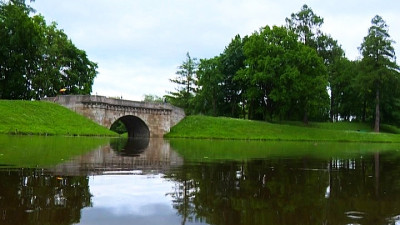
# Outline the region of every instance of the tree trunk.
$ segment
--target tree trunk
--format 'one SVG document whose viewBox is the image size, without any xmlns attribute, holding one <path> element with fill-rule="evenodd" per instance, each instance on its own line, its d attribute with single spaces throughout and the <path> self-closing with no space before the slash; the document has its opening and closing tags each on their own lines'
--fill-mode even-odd
<svg viewBox="0 0 400 225">
<path fill-rule="evenodd" d="M 379 133 L 380 123 L 380 107 L 379 102 L 380 98 L 379 93 L 379 87 L 376 92 L 376 100 L 375 117 L 375 121 L 374 132 L 375 132 Z"/>
<path fill-rule="evenodd" d="M 216 103 L 216 99 L 214 98 L 212 98 L 212 104 L 213 116 L 217 116 Z"/>
<path fill-rule="evenodd" d="M 362 122 L 365 123 L 366 119 L 366 110 L 367 104 L 364 96 L 363 108 L 362 117 Z"/>
<path fill-rule="evenodd" d="M 245 101 L 241 101 L 243 102 L 242 105 L 242 109 L 243 119 L 246 119 L 246 114 L 245 105 Z"/>
<path fill-rule="evenodd" d="M 330 120 L 331 122 L 335 122 L 334 116 L 335 114 L 335 112 L 333 112 L 337 110 L 334 110 L 334 102 L 335 98 L 334 100 L 334 95 L 332 94 L 332 90 L 331 92 L 330 111 Z"/>
<path fill-rule="evenodd" d="M 303 120 L 304 124 L 308 125 L 309 121 L 308 120 L 308 112 L 306 111 L 305 110 Z"/>
</svg>

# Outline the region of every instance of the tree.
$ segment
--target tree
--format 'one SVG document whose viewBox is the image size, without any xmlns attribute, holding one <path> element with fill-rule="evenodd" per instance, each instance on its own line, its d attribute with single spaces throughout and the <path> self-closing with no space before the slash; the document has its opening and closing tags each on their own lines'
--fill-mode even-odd
<svg viewBox="0 0 400 225">
<path fill-rule="evenodd" d="M 318 44 L 318 38 L 322 33 L 320 28 L 324 21 L 323 19 L 315 14 L 314 13 L 311 8 L 306 5 L 303 5 L 300 11 L 296 14 L 292 13 L 290 18 L 286 18 L 287 27 L 294 32 L 299 35 L 299 40 L 306 45 L 316 49 Z"/>
<path fill-rule="evenodd" d="M 97 64 L 91 61 L 87 57 L 86 52 L 77 48 L 62 30 L 58 29 L 56 23 L 52 23 L 49 26 L 41 15 L 30 17 L 29 13 L 33 10 L 22 1 L 18 1 L 0 2 L 0 98 L 7 99 L 39 99 L 56 95 L 60 89 L 66 88 L 69 94 L 90 94 L 94 79 L 97 74 Z"/>
<path fill-rule="evenodd" d="M 223 80 L 223 76 L 220 70 L 220 57 L 215 57 L 210 59 L 201 59 L 200 62 L 197 73 L 198 85 L 199 87 L 195 98 L 196 100 L 197 110 L 201 113 L 217 116 L 219 114 L 219 110 L 220 106 L 223 101 L 223 95 L 224 87 L 222 86 Z"/>
<path fill-rule="evenodd" d="M 346 75 L 341 73 L 345 71 L 340 67 L 346 59 L 344 52 L 338 42 L 328 35 L 322 33 L 321 29 L 324 19 L 313 12 L 311 8 L 304 4 L 299 12 L 291 15 L 291 18 L 286 18 L 286 26 L 297 34 L 301 42 L 317 51 L 319 56 L 322 57 L 324 63 L 327 69 L 330 93 L 330 118 L 332 122 L 338 119 L 339 115 L 338 111 L 340 106 L 338 101 L 340 92 L 341 92 L 340 87 L 336 86 L 339 83 L 335 80 L 340 80 L 342 76 Z M 351 80 L 347 80 L 347 84 L 351 84 Z"/>
<path fill-rule="evenodd" d="M 91 61 L 87 57 L 86 52 L 77 48 L 62 30 L 57 29 L 57 24 L 53 22 L 48 26 L 42 17 L 36 16 L 34 19 L 40 24 L 43 30 L 44 38 L 44 42 L 41 49 L 42 56 L 40 59 L 41 70 L 35 80 L 33 80 L 33 91 L 37 98 L 42 98 L 45 96 L 55 96 L 61 88 L 66 88 L 69 94 L 90 94 L 94 79 L 97 74 L 97 64 Z"/>
<path fill-rule="evenodd" d="M 236 35 L 231 42 L 220 55 L 210 59 L 201 59 L 198 66 L 197 77 L 197 89 L 193 101 L 194 112 L 208 115 L 219 116 L 239 117 L 242 113 L 243 118 L 245 118 L 245 100 L 243 99 L 245 86 L 239 79 L 235 79 L 237 72 L 245 66 L 244 62 L 245 58 L 243 51 L 243 46 L 247 37 L 243 39 L 238 35 Z M 240 108 L 242 105 L 242 111 Z"/>
<path fill-rule="evenodd" d="M 30 85 L 30 81 L 35 74 L 40 54 L 39 47 L 41 45 L 42 37 L 37 27 L 28 15 L 30 9 L 23 4 L 19 4 L 12 1 L 8 4 L 0 3 L 0 88 L 0 98 L 15 99 L 28 99 L 31 97 L 29 91 Z"/>
<path fill-rule="evenodd" d="M 220 71 L 223 77 L 221 92 L 223 93 L 223 101 L 219 107 L 221 108 L 221 115 L 226 116 L 235 117 L 239 117 L 241 113 L 244 119 L 245 117 L 245 112 L 244 108 L 246 103 L 244 97 L 244 92 L 247 84 L 243 83 L 239 80 L 235 78 L 238 72 L 245 67 L 245 57 L 243 49 L 244 45 L 248 38 L 247 36 L 241 39 L 240 35 L 236 35 L 231 41 L 229 45 L 225 48 L 223 53 L 219 56 L 220 66 Z M 240 110 L 240 105 L 242 106 L 242 110 Z"/>
<path fill-rule="evenodd" d="M 162 103 L 163 101 L 164 100 L 160 97 L 156 95 L 149 94 L 145 94 L 144 97 L 143 101 L 145 102 L 158 103 Z"/>
<path fill-rule="evenodd" d="M 176 73 L 177 77 L 173 79 L 170 79 L 171 82 L 177 84 L 176 92 L 170 92 L 170 95 L 165 96 L 169 102 L 176 106 L 181 107 L 185 109 L 186 113 L 190 113 L 190 108 L 193 97 L 196 90 L 196 75 L 198 63 L 196 58 L 192 58 L 188 52 L 186 55 L 186 60 L 182 62 L 182 64 L 178 67 L 178 71 Z"/>
<path fill-rule="evenodd" d="M 336 80 L 340 80 L 348 74 L 345 74 L 344 65 L 348 61 L 345 56 L 344 51 L 338 43 L 338 42 L 328 35 L 323 34 L 318 36 L 317 37 L 317 44 L 316 48 L 318 55 L 322 58 L 327 69 L 329 85 L 330 93 L 330 117 L 329 115 L 331 121 L 337 121 L 339 117 L 339 109 L 340 105 L 339 101 L 341 90 L 340 84 L 345 84 Z M 351 77 L 346 83 L 347 84 L 351 84 Z"/>
<path fill-rule="evenodd" d="M 362 59 L 363 73 L 360 79 L 364 87 L 374 93 L 375 93 L 375 116 L 374 131 L 379 133 L 381 113 L 380 105 L 383 93 L 386 87 L 393 82 L 398 82 L 398 67 L 395 60 L 395 52 L 392 46 L 393 40 L 391 40 L 388 31 L 388 27 L 384 20 L 378 15 L 371 20 L 372 26 L 368 29 L 368 34 L 361 45 L 360 50 L 363 58 Z"/>
<path fill-rule="evenodd" d="M 246 67 L 238 75 L 238 79 L 247 80 L 251 83 L 246 91 L 246 93 L 249 103 L 249 119 L 259 119 L 262 113 L 266 119 L 265 113 L 268 112 L 271 117 L 277 116 L 281 119 L 302 119 L 307 124 L 310 116 L 314 119 L 322 119 L 327 112 L 328 95 L 326 89 L 327 82 L 326 69 L 321 59 L 315 50 L 298 42 L 296 34 L 284 27 L 272 27 L 267 26 L 250 36 L 244 47 L 244 51 L 246 58 Z"/>
<path fill-rule="evenodd" d="M 344 57 L 340 57 L 336 59 L 335 63 L 329 65 L 328 70 L 330 87 L 331 95 L 331 117 L 332 121 L 336 121 L 340 118 L 342 120 L 348 121 L 353 118 L 360 120 L 365 122 L 365 112 L 367 105 L 365 104 L 365 100 L 368 94 L 359 84 L 357 77 L 360 70 L 360 65 L 359 61 L 351 61 Z"/>
</svg>

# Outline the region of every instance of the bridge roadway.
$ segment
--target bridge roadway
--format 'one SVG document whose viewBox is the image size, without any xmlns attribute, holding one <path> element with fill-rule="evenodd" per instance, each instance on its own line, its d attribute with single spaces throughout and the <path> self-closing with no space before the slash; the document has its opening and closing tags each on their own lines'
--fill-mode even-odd
<svg viewBox="0 0 400 225">
<path fill-rule="evenodd" d="M 155 137 L 163 137 L 163 135 L 169 132 L 171 127 L 175 125 L 186 116 L 183 109 L 171 105 L 167 103 L 158 103 L 140 102 L 120 99 L 110 98 L 102 96 L 92 95 L 61 95 L 59 96 L 45 99 L 43 100 L 55 102 L 68 108 L 88 118 L 105 127 L 110 128 L 112 124 L 119 120 L 124 123 L 127 129 L 129 137 L 138 137 L 142 138 Z"/>
</svg>

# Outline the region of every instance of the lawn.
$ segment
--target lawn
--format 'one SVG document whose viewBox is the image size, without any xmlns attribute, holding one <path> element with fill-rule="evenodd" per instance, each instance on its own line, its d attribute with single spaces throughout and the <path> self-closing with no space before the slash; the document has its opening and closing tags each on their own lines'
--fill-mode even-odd
<svg viewBox="0 0 400 225">
<path fill-rule="evenodd" d="M 219 117 L 195 116 L 188 116 L 173 128 L 165 137 L 170 138 L 188 138 L 211 139 L 227 139 L 250 140 L 274 140 L 297 141 L 329 141 L 352 142 L 400 142 L 400 135 L 387 133 L 373 133 L 371 127 L 364 123 L 352 123 L 348 122 L 330 123 L 312 123 L 308 125 L 304 125 L 300 123 L 280 123 L 280 124 L 256 121 Z"/>
<path fill-rule="evenodd" d="M 55 103 L 38 101 L 0 100 L 0 133 L 7 134 L 21 134 L 44 135 L 58 135 L 81 136 L 116 136 L 117 134 L 104 127 L 97 124 L 89 119 Z"/>
</svg>

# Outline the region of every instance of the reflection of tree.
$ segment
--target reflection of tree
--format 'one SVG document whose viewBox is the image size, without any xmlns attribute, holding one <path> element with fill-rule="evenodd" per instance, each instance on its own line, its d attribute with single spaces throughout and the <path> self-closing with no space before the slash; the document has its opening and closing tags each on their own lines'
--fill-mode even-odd
<svg viewBox="0 0 400 225">
<path fill-rule="evenodd" d="M 400 172 L 400 168 L 393 162 L 391 156 L 384 156 L 380 153 L 380 164 L 376 164 L 376 156 L 368 155 L 355 159 L 333 159 L 329 160 L 297 159 L 279 159 L 259 160 L 240 162 L 208 163 L 186 164 L 166 176 L 176 182 L 175 191 L 172 195 L 174 206 L 182 216 L 182 225 L 188 220 L 198 220 L 205 221 L 210 224 L 347 224 L 351 223 L 374 224 L 387 224 L 389 219 L 399 214 L 400 204 L 400 186 L 398 177 L 393 177 L 393 173 Z M 375 165 L 379 165 L 381 173 L 379 179 L 375 179 Z M 375 193 L 375 186 L 379 184 L 378 197 Z M 330 194 L 326 195 L 328 185 Z"/>
<path fill-rule="evenodd" d="M 22 170 L 0 171 L 0 224 L 8 224 L 12 225 L 19 224 L 38 224 L 42 225 L 63 224 L 71 224 L 79 222 L 81 216 L 80 212 L 83 207 L 87 207 L 91 205 L 91 196 L 89 192 L 88 181 L 88 177 L 60 177 L 52 175 L 46 175 L 42 170 L 20 169 Z"/>
<path fill-rule="evenodd" d="M 351 165 L 348 160 L 341 160 L 341 166 L 334 168 L 331 172 L 331 194 L 328 202 L 330 209 L 328 216 L 328 221 L 337 221 L 342 224 L 356 223 L 363 224 L 390 224 L 388 221 L 399 214 L 400 204 L 400 180 L 398 176 L 400 169 L 399 165 L 400 159 L 398 154 L 388 153 L 376 153 L 354 160 Z"/>
<path fill-rule="evenodd" d="M 219 164 L 184 165 L 179 171 L 172 173 L 170 178 L 179 182 L 176 191 L 181 198 L 175 198 L 174 206 L 184 218 L 189 214 L 206 220 L 209 224 L 310 224 L 311 218 L 300 218 L 295 215 L 307 215 L 310 209 L 320 208 L 322 202 L 317 200 L 318 195 L 313 197 L 310 193 L 323 193 L 326 186 L 321 183 L 314 187 L 309 180 L 305 179 L 320 180 L 325 174 L 321 172 L 305 176 L 306 171 L 294 171 L 277 160 L 276 162 L 257 161 L 238 163 L 234 162 Z M 193 185 L 187 185 L 188 181 Z M 302 196 L 296 193 L 303 193 Z"/>
<path fill-rule="evenodd" d="M 379 183 L 380 171 L 380 167 L 379 165 L 380 161 L 379 156 L 379 152 L 377 152 L 374 155 L 375 168 L 374 166 L 375 173 L 375 192 L 378 197 L 379 195 Z"/>
<path fill-rule="evenodd" d="M 174 198 L 173 203 L 175 207 L 182 216 L 182 224 L 186 224 L 186 221 L 192 221 L 197 219 L 195 214 L 194 205 L 192 201 L 195 194 L 195 183 L 191 180 L 183 180 L 182 183 L 177 183 L 175 188 L 175 192 L 170 194 Z"/>
</svg>

